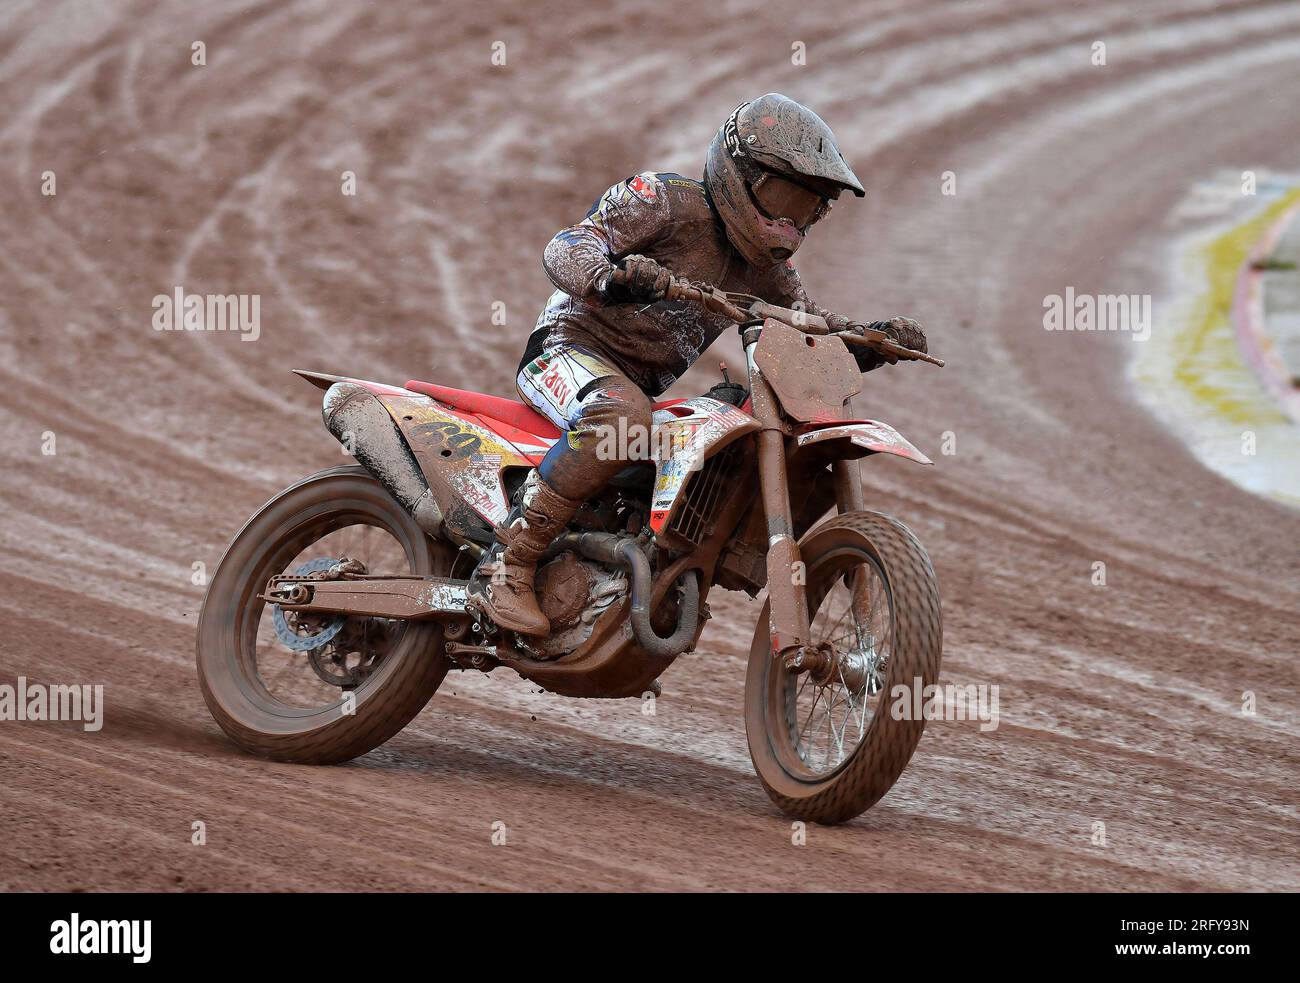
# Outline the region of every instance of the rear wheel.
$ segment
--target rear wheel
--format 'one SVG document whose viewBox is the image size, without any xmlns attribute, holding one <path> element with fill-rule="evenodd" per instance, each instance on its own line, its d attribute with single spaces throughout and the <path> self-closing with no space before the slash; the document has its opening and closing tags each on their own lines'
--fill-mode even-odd
<svg viewBox="0 0 1300 983">
<path fill-rule="evenodd" d="M 449 668 L 438 623 L 373 618 L 295 615 L 258 599 L 272 575 L 317 573 L 346 558 L 358 561 L 369 574 L 447 575 L 451 550 L 430 540 L 407 513 L 364 468 L 335 468 L 309 477 L 268 502 L 233 539 L 212 580 L 199 619 L 197 649 L 199 679 L 205 701 L 218 724 L 244 751 L 278 760 L 320 764 L 342 762 L 380 746 L 414 718 L 435 692 Z"/>
<path fill-rule="evenodd" d="M 925 550 L 905 526 L 886 515 L 862 511 L 836 516 L 814 530 L 800 547 L 806 569 L 811 646 L 823 645 L 826 656 L 819 668 L 794 674 L 771 654 L 766 607 L 756 630 L 749 660 L 746 688 L 746 726 L 752 761 L 770 797 L 784 811 L 795 818 L 831 824 L 845 821 L 868 809 L 888 791 L 905 768 L 921 736 L 925 720 L 899 719 L 891 711 L 895 687 L 928 686 L 937 680 L 942 644 L 940 602 L 936 578 Z"/>
</svg>

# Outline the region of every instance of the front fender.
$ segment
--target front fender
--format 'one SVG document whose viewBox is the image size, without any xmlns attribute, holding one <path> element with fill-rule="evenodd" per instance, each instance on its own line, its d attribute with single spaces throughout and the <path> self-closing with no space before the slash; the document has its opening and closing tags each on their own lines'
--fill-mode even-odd
<svg viewBox="0 0 1300 983">
<path fill-rule="evenodd" d="M 888 453 L 926 465 L 935 463 L 890 425 L 869 419 L 816 425 L 795 437 L 798 449 L 815 444 L 835 440 L 844 440 L 871 453 Z"/>
</svg>

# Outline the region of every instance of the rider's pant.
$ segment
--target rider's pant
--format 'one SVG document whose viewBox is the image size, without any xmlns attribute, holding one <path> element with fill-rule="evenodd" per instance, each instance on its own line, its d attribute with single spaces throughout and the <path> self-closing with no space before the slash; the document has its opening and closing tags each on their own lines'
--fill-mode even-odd
<svg viewBox="0 0 1300 983">
<path fill-rule="evenodd" d="M 601 357 L 566 344 L 549 348 L 521 368 L 516 382 L 521 398 L 566 433 L 547 454 L 538 469 L 541 479 L 563 497 L 578 500 L 594 495 L 634 458 L 650 446 L 651 402 L 642 390 Z"/>
</svg>

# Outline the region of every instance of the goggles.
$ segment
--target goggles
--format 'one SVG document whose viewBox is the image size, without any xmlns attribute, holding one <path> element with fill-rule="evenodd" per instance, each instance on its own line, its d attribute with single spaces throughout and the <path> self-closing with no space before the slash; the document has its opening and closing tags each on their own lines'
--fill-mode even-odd
<svg viewBox="0 0 1300 983">
<path fill-rule="evenodd" d="M 787 219 L 798 229 L 803 230 L 823 217 L 829 209 L 830 203 L 828 199 L 800 184 L 770 172 L 764 172 L 750 188 L 751 194 L 758 207 L 769 219 L 776 220 Z"/>
</svg>

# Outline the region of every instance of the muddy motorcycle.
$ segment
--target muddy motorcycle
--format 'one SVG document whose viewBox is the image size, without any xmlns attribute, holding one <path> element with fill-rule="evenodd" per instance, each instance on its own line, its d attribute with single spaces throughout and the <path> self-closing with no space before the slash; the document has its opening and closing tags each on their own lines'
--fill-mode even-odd
<svg viewBox="0 0 1300 983">
<path fill-rule="evenodd" d="M 896 686 L 909 693 L 938 679 L 942 635 L 939 591 L 928 554 L 900 521 L 864 508 L 857 460 L 880 453 L 931 464 L 917 448 L 884 422 L 855 418 L 850 405 L 862 382 L 849 346 L 865 346 L 900 359 L 939 360 L 898 346 L 881 332 L 832 333 L 824 319 L 704 285 L 675 280 L 667 296 L 734 320 L 743 337 L 749 388 L 725 380 L 704 396 L 657 402 L 646 460 L 633 462 L 581 508 L 538 565 L 537 592 L 553 630 L 544 638 L 520 637 L 489 622 L 474 604 L 495 526 L 509 521 L 527 475 L 563 433 L 521 402 L 417 381 L 398 386 L 294 370 L 323 390 L 325 425 L 359 463 L 309 476 L 272 499 L 234 536 L 209 586 L 198 626 L 197 657 L 202 693 L 216 721 L 239 746 L 254 754 L 296 763 L 336 763 L 364 754 L 394 736 L 425 706 L 450 670 L 489 672 L 503 666 L 557 695 L 593 698 L 644 697 L 678 656 L 695 648 L 708 617 L 710 587 L 767 594 L 750 650 L 745 691 L 747 737 L 756 772 L 775 804 L 795 818 L 828 823 L 846 821 L 875 804 L 896 782 L 921 737 L 924 721 L 891 711 Z"/>
</svg>

